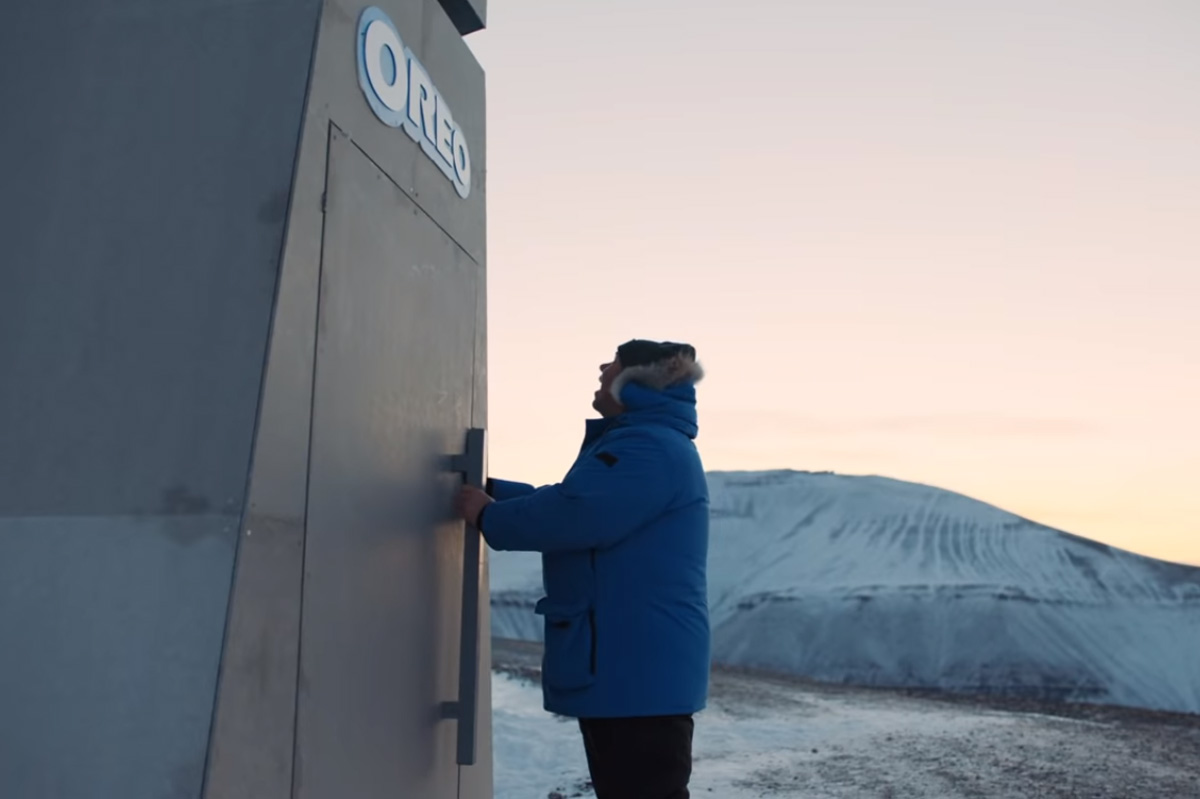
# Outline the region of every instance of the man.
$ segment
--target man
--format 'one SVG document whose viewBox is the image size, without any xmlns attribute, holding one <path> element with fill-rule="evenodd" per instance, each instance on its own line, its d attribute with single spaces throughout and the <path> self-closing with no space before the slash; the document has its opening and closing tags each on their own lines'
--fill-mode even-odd
<svg viewBox="0 0 1200 799">
<path fill-rule="evenodd" d="M 542 552 L 545 595 L 534 611 L 544 617 L 543 695 L 546 711 L 578 719 L 597 799 L 688 799 L 694 714 L 706 705 L 710 657 L 706 575 L 708 535 L 708 489 L 702 464 L 693 440 L 697 434 L 695 384 L 704 376 L 693 348 L 686 344 L 632 340 L 618 348 L 614 360 L 603 365 L 593 405 L 602 418 L 589 420 L 579 456 L 561 483 L 542 487 L 491 479 L 486 492 L 467 487 L 460 493 L 456 509 L 463 519 L 475 523 L 493 549 Z"/>
</svg>

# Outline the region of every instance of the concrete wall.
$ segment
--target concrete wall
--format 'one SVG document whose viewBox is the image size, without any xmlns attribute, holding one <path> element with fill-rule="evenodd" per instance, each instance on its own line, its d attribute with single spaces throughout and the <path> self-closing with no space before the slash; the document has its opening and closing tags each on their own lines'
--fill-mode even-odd
<svg viewBox="0 0 1200 799">
<path fill-rule="evenodd" d="M 0 31 L 0 175 L 0 591 L 0 795 L 15 797 L 196 797 L 200 791 L 237 535 L 241 518 L 291 181 L 317 18 L 316 2 L 64 0 L 7 7 Z"/>
<path fill-rule="evenodd" d="M 471 144 L 473 184 L 465 200 L 411 139 L 373 117 L 357 81 L 355 27 L 363 5 L 343 1 L 66 0 L 8 10 L 0 30 L 0 175 L 0 504 L 0 797 L 324 797 L 314 775 L 348 775 L 352 752 L 336 752 L 322 762 L 296 730 L 320 731 L 331 706 L 315 673 L 345 679 L 344 663 L 373 664 L 364 647 L 403 625 L 418 633 L 384 642 L 384 651 L 427 652 L 428 696 L 400 695 L 395 684 L 376 690 L 422 707 L 450 700 L 456 675 L 462 531 L 435 512 L 452 493 L 456 478 L 440 473 L 432 457 L 486 422 L 484 78 L 447 10 L 433 0 L 381 3 L 447 99 Z M 452 749 L 455 722 L 406 716 L 386 734 L 414 736 L 412 771 L 448 772 L 460 797 L 491 796 L 487 668 L 480 677 L 479 765 L 457 768 Z M 331 293 L 352 286 L 367 293 L 430 290 L 452 305 L 455 324 L 443 330 L 389 323 L 387 303 L 339 305 Z M 425 578 L 420 611 L 409 594 L 391 593 L 386 615 L 360 624 L 367 597 L 339 607 L 322 585 L 403 586 Z M 340 250 L 326 242 L 329 187 L 380 211 L 371 225 L 350 229 Z M 355 796 L 394 794 L 410 776 L 378 766 L 389 752 L 374 755 L 374 783 L 356 787 Z M 328 659 L 337 627 L 361 630 L 358 659 Z M 350 430 L 337 404 L 387 415 L 388 424 Z M 356 511 L 335 506 L 342 489 L 393 502 Z M 359 458 L 335 447 L 343 432 L 378 446 Z M 382 236 L 393 227 L 410 233 L 358 252 L 353 236 Z M 424 382 L 440 393 L 397 397 L 393 388 Z M 420 238 L 422 258 L 391 263 Z M 398 449 L 422 455 L 399 463 L 380 455 Z M 362 341 L 391 337 L 392 345 L 362 349 Z M 450 396 L 458 414 L 433 413 Z M 361 531 L 338 554 L 342 531 Z M 389 224 L 402 213 L 416 219 L 405 228 Z M 386 739 L 359 729 L 359 742 Z M 337 151 L 339 182 L 328 182 Z M 365 278 L 354 265 L 374 263 Z"/>
</svg>

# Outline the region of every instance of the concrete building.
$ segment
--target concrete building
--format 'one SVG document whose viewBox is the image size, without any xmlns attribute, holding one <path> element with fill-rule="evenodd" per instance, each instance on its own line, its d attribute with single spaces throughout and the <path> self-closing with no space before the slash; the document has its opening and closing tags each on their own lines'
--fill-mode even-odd
<svg viewBox="0 0 1200 799">
<path fill-rule="evenodd" d="M 485 0 L 66 0 L 9 5 L 0 34 L 0 424 L 0 797 L 7 799 L 481 799 L 492 795 L 486 547 L 450 515 L 452 495 L 463 480 L 482 480 L 486 418 L 486 174 L 484 74 L 461 37 L 485 24 Z"/>
</svg>

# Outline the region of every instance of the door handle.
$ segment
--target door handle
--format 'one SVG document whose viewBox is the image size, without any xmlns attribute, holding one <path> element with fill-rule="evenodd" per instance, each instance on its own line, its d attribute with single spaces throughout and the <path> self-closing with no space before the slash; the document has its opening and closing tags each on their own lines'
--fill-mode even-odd
<svg viewBox="0 0 1200 799">
<path fill-rule="evenodd" d="M 478 705 L 480 572 L 481 534 L 472 523 L 467 523 L 464 541 L 459 679 L 458 700 L 442 703 L 442 717 L 457 719 L 457 764 L 473 766 L 476 760 L 476 738 Z M 485 481 L 486 457 L 485 431 L 480 428 L 472 428 L 467 431 L 465 452 L 449 458 L 448 470 L 462 474 L 464 484 L 483 489 Z"/>
</svg>

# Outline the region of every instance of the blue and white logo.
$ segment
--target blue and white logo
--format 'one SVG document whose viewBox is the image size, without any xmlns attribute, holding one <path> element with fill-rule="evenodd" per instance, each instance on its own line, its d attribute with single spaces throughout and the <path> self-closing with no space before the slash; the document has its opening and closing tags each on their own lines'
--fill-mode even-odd
<svg viewBox="0 0 1200 799">
<path fill-rule="evenodd" d="M 404 45 L 391 21 L 383 11 L 375 7 L 368 7 L 361 14 L 358 26 L 358 68 L 359 82 L 366 99 L 379 119 L 391 127 L 402 127 L 454 185 L 459 195 L 465 199 L 469 194 L 471 182 L 471 163 L 469 149 L 461 128 L 455 122 L 446 101 L 433 85 L 429 74 L 409 48 Z"/>
</svg>

